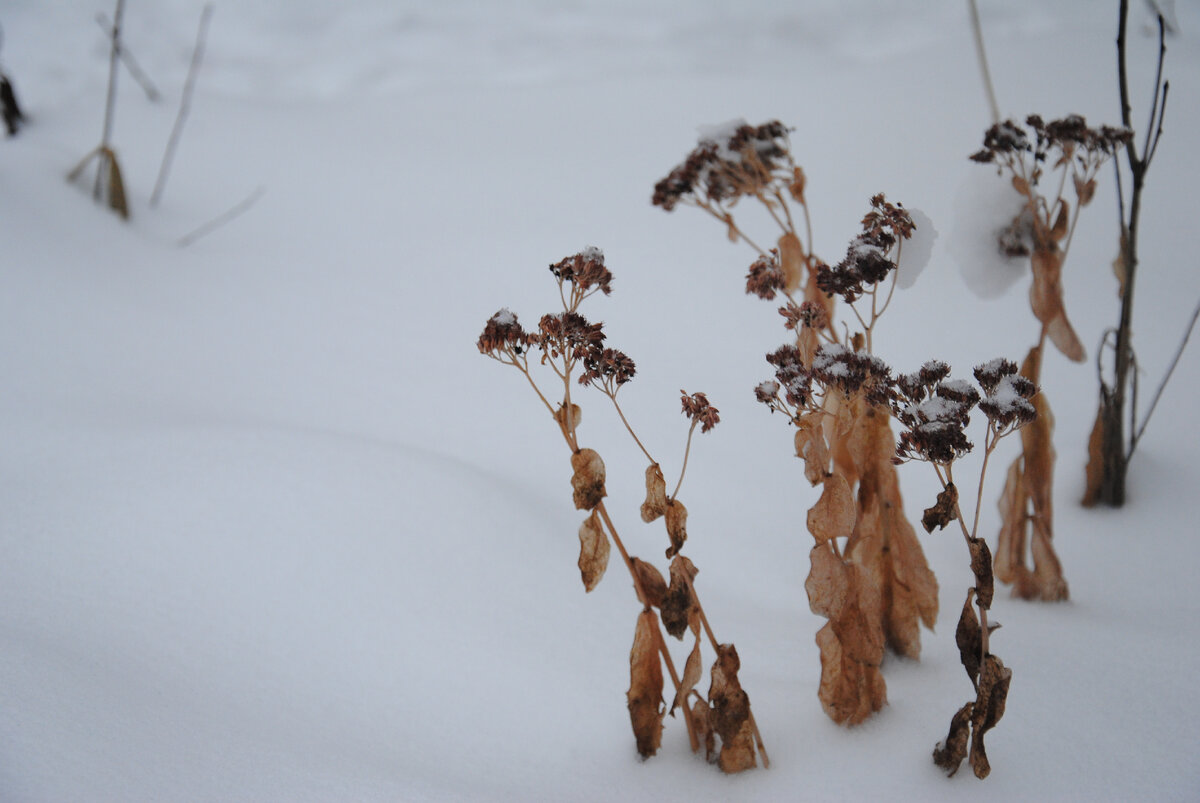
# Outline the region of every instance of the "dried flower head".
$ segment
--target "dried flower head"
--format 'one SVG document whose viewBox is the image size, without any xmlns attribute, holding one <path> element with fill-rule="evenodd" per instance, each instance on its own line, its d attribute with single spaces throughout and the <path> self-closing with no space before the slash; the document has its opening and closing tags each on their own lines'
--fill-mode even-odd
<svg viewBox="0 0 1200 803">
<path fill-rule="evenodd" d="M 812 396 L 812 374 L 804 364 L 800 350 L 793 344 L 786 344 L 766 356 L 767 362 L 775 367 L 775 374 L 778 385 L 784 392 L 784 396 L 788 403 L 796 407 L 806 407 Z M 757 388 L 762 389 L 765 383 L 761 383 Z M 769 400 L 758 399 L 769 404 Z"/>
<path fill-rule="evenodd" d="M 681 389 L 681 399 L 682 411 L 688 419 L 700 424 L 702 433 L 708 433 L 719 421 L 719 410 L 711 405 L 705 394 L 700 392 L 689 394 Z"/>
<path fill-rule="evenodd" d="M 888 203 L 882 193 L 871 198 L 871 209 L 862 220 L 863 232 L 850 243 L 845 258 L 833 268 L 822 265 L 817 268 L 817 286 L 828 295 L 838 295 L 848 303 L 853 303 L 872 286 L 879 284 L 897 269 L 893 249 L 900 240 L 911 238 L 915 228 L 911 217 L 902 205 Z"/>
<path fill-rule="evenodd" d="M 533 337 L 535 343 L 552 359 L 565 355 L 574 360 L 584 359 L 588 352 L 602 345 L 605 338 L 601 323 L 592 324 L 576 311 L 544 315 L 539 323 L 539 333 Z"/>
<path fill-rule="evenodd" d="M 1029 131 L 1010 120 L 993 125 L 985 132 L 983 149 L 969 157 L 974 161 L 982 163 L 1014 164 L 1025 160 L 1027 155 L 1032 158 L 1031 168 L 1046 161 L 1050 153 L 1057 153 L 1061 158 L 1055 161 L 1065 163 L 1074 157 L 1078 159 L 1081 167 L 1093 167 L 1103 161 L 1133 136 L 1128 129 L 1104 125 L 1099 128 L 1089 128 L 1084 117 L 1073 114 L 1047 123 L 1040 115 L 1029 115 L 1024 122 Z M 1031 169 L 1027 171 L 1032 184 L 1036 184 L 1041 170 Z"/>
<path fill-rule="evenodd" d="M 751 126 L 740 120 L 702 135 L 698 145 L 683 162 L 656 184 L 652 203 L 670 212 L 680 201 L 703 199 L 713 203 L 735 203 L 740 196 L 761 194 L 778 179 L 783 187 L 789 187 L 796 179 L 787 135 L 789 130 L 779 121 L 770 121 L 758 126 Z"/>
<path fill-rule="evenodd" d="M 811 301 L 806 301 L 798 305 L 790 301 L 786 306 L 779 308 L 778 313 L 785 318 L 785 328 L 789 330 L 808 329 L 823 330 L 829 327 L 829 319 L 827 311 L 823 306 Z"/>
<path fill-rule="evenodd" d="M 1037 419 L 1037 412 L 1030 400 L 1039 392 L 1035 383 L 1020 374 L 1013 373 L 1000 376 L 997 382 L 989 389 L 985 388 L 987 394 L 979 404 L 979 408 L 994 426 L 1000 429 L 1011 427 L 1018 428 Z"/>
<path fill-rule="evenodd" d="M 786 286 L 786 276 L 780 263 L 778 249 L 772 249 L 770 253 L 761 256 L 752 263 L 746 278 L 746 293 L 756 295 L 765 300 L 773 300 L 778 292 L 783 290 Z"/>
<path fill-rule="evenodd" d="M 848 397 L 862 394 L 868 403 L 874 405 L 887 404 L 891 398 L 893 381 L 890 368 L 880 359 L 864 351 L 854 351 L 840 344 L 827 344 L 822 346 L 814 357 L 812 365 L 812 377 L 828 388 L 836 388 Z"/>
<path fill-rule="evenodd" d="M 580 384 L 590 385 L 598 383 L 614 390 L 632 379 L 637 371 L 634 361 L 621 351 L 597 346 L 588 350 L 583 357 L 584 371 L 579 378 Z"/>
<path fill-rule="evenodd" d="M 567 281 L 574 283 L 580 291 L 586 292 L 594 288 L 599 289 L 606 295 L 611 293 L 612 274 L 605 266 L 604 252 L 597 247 L 589 247 L 576 254 L 565 258 L 549 266 L 549 270 L 560 282 Z"/>
<path fill-rule="evenodd" d="M 532 343 L 532 338 L 520 325 L 516 315 L 506 308 L 502 308 L 488 320 L 482 333 L 477 342 L 477 347 L 481 353 L 493 355 L 510 350 L 519 355 Z"/>
</svg>

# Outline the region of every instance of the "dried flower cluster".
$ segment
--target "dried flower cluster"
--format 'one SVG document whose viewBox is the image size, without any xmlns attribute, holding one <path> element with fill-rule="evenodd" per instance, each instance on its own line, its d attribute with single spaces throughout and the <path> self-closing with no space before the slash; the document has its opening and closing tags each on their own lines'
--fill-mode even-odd
<svg viewBox="0 0 1200 803">
<path fill-rule="evenodd" d="M 928 533 L 958 521 L 967 544 L 976 583 L 969 589 L 955 634 L 961 661 L 975 689 L 975 700 L 967 703 L 954 715 L 947 738 L 934 749 L 934 762 L 952 776 L 967 756 L 976 776 L 983 779 L 991 772 L 983 737 L 1003 716 L 1012 673 L 989 649 L 991 631 L 997 627 L 986 619 L 994 598 L 993 558 L 985 540 L 977 536 L 981 498 L 988 460 L 1000 439 L 1036 421 L 1038 389 L 1028 378 L 1019 374 L 1015 363 L 1001 358 L 976 367 L 974 373 L 979 389 L 965 381 L 948 379 L 951 369 L 941 361 L 928 361 L 919 371 L 898 377 L 892 406 L 893 414 L 902 426 L 897 459 L 930 462 L 943 487 L 934 505 L 925 510 L 922 524 Z M 985 455 L 979 478 L 974 519 L 969 529 L 959 507 L 959 496 L 953 473 L 954 461 L 974 449 L 966 434 L 973 409 L 982 413 L 987 421 L 984 443 Z"/>
<path fill-rule="evenodd" d="M 480 352 L 505 365 L 517 368 L 525 377 L 558 426 L 570 450 L 572 496 L 575 507 L 587 514 L 579 529 L 579 569 L 586 592 L 595 588 L 605 574 L 612 546 L 617 549 L 630 574 L 642 609 L 638 615 L 630 658 L 630 684 L 626 697 L 638 752 L 647 758 L 659 750 L 665 715 L 681 711 L 694 752 L 704 746 L 707 757 L 727 772 L 738 772 L 768 761 L 746 694 L 737 678 L 740 664 L 734 645 L 718 642 L 695 591 L 696 566 L 681 553 L 687 539 L 687 509 L 678 498 L 695 428 L 706 434 L 720 421 L 719 412 L 703 393 L 682 393 L 682 412 L 691 421 L 678 484 L 668 497 L 661 465 L 650 456 L 627 421 L 617 401 L 618 390 L 635 376 L 637 366 L 625 353 L 607 346 L 602 323 L 591 323 L 578 311 L 581 303 L 596 292 L 611 293 L 612 276 L 599 249 L 590 248 L 550 265 L 564 309 L 541 317 L 536 332 L 526 332 L 513 312 L 503 308 L 488 320 L 476 344 Z M 668 539 L 669 584 L 655 566 L 628 554 L 607 509 L 606 467 L 599 453 L 578 443 L 581 409 L 572 401 L 571 390 L 576 382 L 597 389 L 611 401 L 631 436 L 651 463 L 646 470 L 646 497 L 639 514 L 646 523 L 663 518 Z M 680 640 L 690 632 L 695 642 L 679 675 L 661 630 Z M 563 401 L 553 406 L 534 378 L 534 368 L 548 370 L 562 383 Z M 706 636 L 715 655 L 707 697 L 695 689 L 702 676 L 702 636 Z M 676 692 L 669 708 L 664 697 L 664 665 Z"/>
</svg>

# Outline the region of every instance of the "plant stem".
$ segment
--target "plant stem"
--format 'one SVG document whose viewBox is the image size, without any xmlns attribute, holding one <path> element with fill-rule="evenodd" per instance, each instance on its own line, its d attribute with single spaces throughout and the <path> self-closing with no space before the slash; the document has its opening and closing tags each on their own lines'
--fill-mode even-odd
<svg viewBox="0 0 1200 803">
<path fill-rule="evenodd" d="M 674 502 L 680 489 L 686 471 L 693 434 L 698 422 L 693 420 L 688 433 L 684 457 L 678 482 L 670 498 L 670 502 Z"/>
</svg>

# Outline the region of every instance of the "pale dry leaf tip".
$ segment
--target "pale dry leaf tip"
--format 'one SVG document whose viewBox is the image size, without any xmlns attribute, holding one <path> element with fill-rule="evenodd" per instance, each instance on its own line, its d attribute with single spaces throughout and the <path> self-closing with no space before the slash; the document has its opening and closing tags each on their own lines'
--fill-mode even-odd
<svg viewBox="0 0 1200 803">
<path fill-rule="evenodd" d="M 586 592 L 592 591 L 602 578 L 607 568 L 610 551 L 610 543 L 599 519 L 597 512 L 593 510 L 591 514 L 581 525 L 579 530 L 580 550 L 578 565 Z"/>
</svg>

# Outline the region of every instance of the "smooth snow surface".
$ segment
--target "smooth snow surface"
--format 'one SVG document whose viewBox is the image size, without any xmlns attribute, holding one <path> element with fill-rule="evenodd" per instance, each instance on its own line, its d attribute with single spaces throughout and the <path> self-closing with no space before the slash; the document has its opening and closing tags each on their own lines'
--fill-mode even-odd
<svg viewBox="0 0 1200 803">
<path fill-rule="evenodd" d="M 1200 351 L 1187 351 L 1133 462 L 1127 509 L 1081 511 L 1082 466 L 1097 393 L 1094 367 L 1049 355 L 1043 385 L 1057 417 L 1057 542 L 1073 601 L 1048 607 L 996 596 L 994 649 L 1015 672 L 1005 718 L 987 738 L 993 776 L 943 778 L 929 755 L 971 690 L 952 639 L 970 574 L 965 546 L 949 530 L 921 539 L 942 588 L 938 633 L 924 633 L 921 662 L 887 661 L 888 707 L 855 730 L 833 726 L 817 703 L 817 628 L 803 589 L 811 542 L 804 514 L 814 502 L 785 421 L 754 400 L 754 387 L 772 374 L 762 356 L 788 339 L 774 306 L 743 293 L 751 253 L 698 210 L 651 208 L 652 186 L 694 146 L 696 127 L 715 120 L 784 121 L 805 174 L 817 254 L 837 262 L 876 193 L 923 210 L 941 233 L 919 282 L 895 297 L 875 336 L 876 351 L 899 372 L 941 358 L 960 376 L 997 355 L 1020 361 L 1038 334 L 1019 273 L 1015 291 L 985 302 L 966 289 L 947 241 L 956 238 L 959 186 L 996 177 L 968 160 L 988 123 L 963 2 L 642 0 L 484 3 L 387 0 L 218 3 L 191 111 L 159 209 L 147 203 L 176 113 L 202 5 L 198 0 L 127 3 L 125 44 L 166 96 L 154 105 L 122 70 L 113 136 L 133 211 L 124 224 L 62 178 L 99 141 L 109 60 L 94 6 L 65 0 L 10 0 L 0 7 L 4 62 L 31 122 L 0 147 L 0 801 L 789 800 L 1197 800 L 1200 790 L 1193 712 L 1199 709 L 1196 499 Z M 474 340 L 497 308 L 532 322 L 559 303 L 548 265 L 594 242 L 614 274 L 613 295 L 589 298 L 585 309 L 638 364 L 621 406 L 673 485 L 686 439 L 678 388 L 708 393 L 722 424 L 694 441 L 682 492 L 699 591 L 718 636 L 734 643 L 773 768 L 727 778 L 690 753 L 682 723 L 669 719 L 659 756 L 638 761 L 624 703 L 637 603 L 617 559 L 594 593 L 582 591 L 568 454 L 550 417 L 520 375 L 477 354 Z M 1200 289 L 1189 232 L 1195 177 L 1190 150 L 1200 137 L 1200 9 L 1190 1 L 1175 8 L 1181 33 L 1169 41 L 1171 104 L 1144 200 L 1136 336 L 1144 399 L 1166 369 Z M 980 3 L 1003 110 L 1117 123 L 1114 3 Z M 1091 351 L 1116 319 L 1114 189 L 1108 169 L 1083 215 L 1063 278 L 1072 322 Z M 602 397 L 578 388 L 585 439 L 607 462 L 611 510 L 633 554 L 659 559 L 667 539 L 639 518 L 645 460 Z M 1136 121 L 1151 87 L 1155 44 L 1140 2 L 1131 28 Z M 911 465 L 900 473 L 910 517 L 934 501 L 933 472 Z M 176 241 L 264 187 L 248 211 L 183 249 Z M 988 536 L 1010 449 L 996 456 L 981 516 Z M 767 242 L 772 226 L 745 203 L 737 211 L 749 234 Z"/>
</svg>

